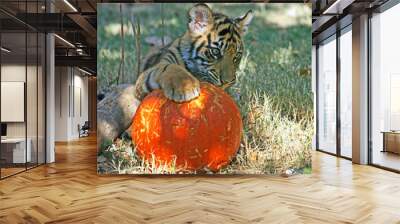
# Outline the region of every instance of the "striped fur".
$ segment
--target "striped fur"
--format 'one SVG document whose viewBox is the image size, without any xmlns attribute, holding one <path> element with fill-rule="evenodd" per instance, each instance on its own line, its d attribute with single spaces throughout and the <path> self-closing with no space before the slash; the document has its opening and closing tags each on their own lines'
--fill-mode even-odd
<svg viewBox="0 0 400 224">
<path fill-rule="evenodd" d="M 252 18 L 251 10 L 244 15 L 235 19 L 232 19 L 220 13 L 213 13 L 207 5 L 203 4 L 198 4 L 189 10 L 188 15 L 188 29 L 186 33 L 158 52 L 147 59 L 144 64 L 144 68 L 135 85 L 136 97 L 141 100 L 154 89 L 162 89 L 166 97 L 178 102 L 182 102 L 191 100 L 199 95 L 199 82 L 205 81 L 221 87 L 225 88 L 233 84 L 236 80 L 236 71 L 240 62 L 243 49 L 242 37 L 245 33 Z"/>
</svg>

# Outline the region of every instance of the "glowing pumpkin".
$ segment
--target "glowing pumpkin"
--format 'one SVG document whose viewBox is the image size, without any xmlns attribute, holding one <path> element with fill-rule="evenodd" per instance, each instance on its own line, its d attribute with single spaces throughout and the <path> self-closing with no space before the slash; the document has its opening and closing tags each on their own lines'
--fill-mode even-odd
<svg viewBox="0 0 400 224">
<path fill-rule="evenodd" d="M 176 169 L 190 171 L 205 169 L 216 171 L 228 164 L 239 148 L 242 131 L 242 122 L 239 110 L 235 103 L 230 96 L 221 89 L 210 84 L 202 83 L 200 96 L 192 101 L 181 103 L 177 103 L 166 98 L 160 90 L 154 91 L 145 98 L 137 110 L 133 119 L 132 130 L 132 138 L 136 145 L 137 149 L 139 155 L 146 160 L 155 159 L 158 165 L 174 164 Z"/>
</svg>

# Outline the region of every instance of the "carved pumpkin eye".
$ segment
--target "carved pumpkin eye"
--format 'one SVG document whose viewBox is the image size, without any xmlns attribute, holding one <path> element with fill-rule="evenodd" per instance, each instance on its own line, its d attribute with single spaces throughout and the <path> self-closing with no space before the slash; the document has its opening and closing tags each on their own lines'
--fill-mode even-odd
<svg viewBox="0 0 400 224">
<path fill-rule="evenodd" d="M 209 48 L 209 52 L 211 56 L 215 58 L 219 58 L 220 57 L 220 53 L 221 53 L 219 49 L 217 48 Z"/>
</svg>

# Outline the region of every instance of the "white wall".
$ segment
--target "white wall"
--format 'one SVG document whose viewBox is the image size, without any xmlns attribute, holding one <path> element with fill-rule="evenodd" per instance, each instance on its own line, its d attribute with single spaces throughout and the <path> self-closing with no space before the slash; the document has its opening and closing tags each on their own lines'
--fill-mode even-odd
<svg viewBox="0 0 400 224">
<path fill-rule="evenodd" d="M 36 130 L 37 116 L 36 112 L 37 102 L 36 87 L 37 83 L 36 76 L 36 66 L 28 66 L 16 64 L 5 64 L 1 66 L 1 81 L 8 82 L 22 82 L 26 83 L 26 70 L 28 73 L 27 99 L 27 112 L 28 138 L 31 133 L 33 133 L 36 135 Z M 8 126 L 8 137 L 25 137 L 25 122 L 7 122 Z M 2 110 L 6 110 L 9 108 L 2 108 Z M 39 108 L 44 105 L 40 104 Z"/>
<path fill-rule="evenodd" d="M 26 120 L 24 119 L 20 122 L 5 122 L 7 125 L 7 137 L 12 138 L 24 138 L 25 134 L 29 140 L 31 150 L 32 160 L 34 163 L 38 157 L 40 163 L 44 163 L 45 137 L 44 139 L 45 133 L 44 125 L 45 127 L 44 104 L 44 76 L 41 66 L 37 67 L 35 66 L 15 63 L 13 64 L 3 64 L 1 67 L 1 82 L 24 82 L 26 85 L 26 107 L 24 102 L 20 112 L 24 114 L 26 113 Z M 2 107 L 1 110 L 13 113 L 10 107 Z M 24 90 L 20 90 L 20 94 L 24 94 Z M 2 95 L 2 99 L 8 95 Z"/>
<path fill-rule="evenodd" d="M 69 67 L 56 67 L 55 98 L 55 124 L 56 128 L 55 137 L 55 141 L 70 141 L 79 138 L 78 128 L 78 124 L 82 126 L 86 120 L 88 122 L 88 78 L 81 72 L 75 68 Z"/>
<path fill-rule="evenodd" d="M 55 141 L 68 141 L 68 118 L 69 114 L 68 110 L 69 106 L 68 101 L 69 100 L 68 91 L 70 81 L 70 77 L 67 75 L 69 71 L 67 67 L 56 67 L 55 70 L 55 114 L 54 112 L 55 118 Z"/>
<path fill-rule="evenodd" d="M 80 75 L 83 73 L 79 73 L 79 75 L 75 75 L 77 70 L 75 70 L 74 81 L 73 86 L 74 84 L 74 90 L 72 98 L 74 99 L 74 108 L 72 108 L 73 119 L 71 121 L 71 128 L 72 126 L 71 134 L 74 138 L 78 138 L 79 133 L 77 128 L 78 124 L 83 125 L 85 121 L 88 121 L 88 78 Z"/>
<path fill-rule="evenodd" d="M 25 76 L 26 72 L 25 69 L 26 69 L 25 65 L 11 64 L 7 64 L 9 65 L 2 65 L 1 68 L 1 81 L 12 81 L 25 82 Z M 10 137 L 25 137 L 25 122 L 10 122 L 12 123 L 7 123 L 7 136 Z M 5 110 L 8 108 L 1 108 L 1 110 Z"/>
</svg>

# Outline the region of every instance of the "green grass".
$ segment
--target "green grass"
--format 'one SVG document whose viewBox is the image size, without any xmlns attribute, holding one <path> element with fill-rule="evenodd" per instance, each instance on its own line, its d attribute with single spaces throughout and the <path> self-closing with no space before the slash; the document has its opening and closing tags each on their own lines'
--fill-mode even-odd
<svg viewBox="0 0 400 224">
<path fill-rule="evenodd" d="M 213 10 L 224 13 L 233 17 L 242 15 L 249 9 L 255 10 L 255 16 L 244 39 L 246 51 L 238 72 L 238 82 L 229 91 L 239 106 L 243 117 L 244 131 L 241 147 L 237 155 L 228 167 L 222 169 L 219 173 L 256 173 L 281 174 L 290 170 L 299 173 L 310 173 L 311 161 L 311 144 L 313 132 L 313 108 L 311 86 L 311 11 L 308 5 L 300 4 L 210 4 Z M 142 56 L 146 55 L 150 48 L 144 41 L 145 37 L 154 36 L 161 37 L 162 33 L 174 39 L 186 31 L 186 12 L 192 4 L 163 4 L 165 28 L 161 28 L 160 4 L 123 6 L 125 17 L 125 76 L 122 82 L 134 84 L 136 63 L 134 38 L 127 18 L 133 12 L 136 17 L 140 19 L 142 36 L 141 40 Z M 119 30 L 119 4 L 101 4 L 98 11 L 98 86 L 100 91 L 107 91 L 109 87 L 114 85 L 120 63 L 120 50 L 121 40 Z M 99 172 L 107 173 L 177 173 L 173 166 L 160 169 L 152 166 L 151 158 L 145 165 L 142 159 L 137 157 L 133 146 L 128 143 L 119 144 L 119 148 L 123 151 L 127 149 L 129 156 L 123 159 L 120 166 L 110 165 L 120 160 L 115 157 L 115 153 L 110 153 L 111 148 L 99 153 L 100 159 Z"/>
</svg>

